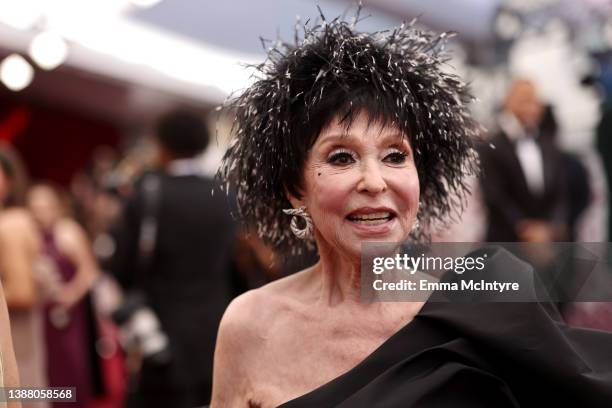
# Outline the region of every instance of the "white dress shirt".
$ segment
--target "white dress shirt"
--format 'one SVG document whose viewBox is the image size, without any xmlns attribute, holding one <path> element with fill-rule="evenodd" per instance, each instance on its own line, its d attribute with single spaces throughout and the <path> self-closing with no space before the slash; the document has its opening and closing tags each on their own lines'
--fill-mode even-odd
<svg viewBox="0 0 612 408">
<path fill-rule="evenodd" d="M 544 190 L 544 170 L 542 152 L 540 147 L 533 136 L 529 135 L 515 116 L 505 111 L 500 117 L 499 124 L 501 128 L 510 140 L 514 143 L 515 149 L 518 159 L 529 189 L 533 194 L 538 195 L 542 194 Z"/>
</svg>

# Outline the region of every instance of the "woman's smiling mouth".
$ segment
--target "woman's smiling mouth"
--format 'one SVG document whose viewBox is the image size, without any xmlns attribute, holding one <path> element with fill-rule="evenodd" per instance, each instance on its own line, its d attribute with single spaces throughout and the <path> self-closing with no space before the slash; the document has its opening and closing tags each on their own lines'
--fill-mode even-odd
<svg viewBox="0 0 612 408">
<path fill-rule="evenodd" d="M 388 208 L 378 208 L 365 207 L 355 210 L 345 217 L 350 223 L 362 230 L 373 233 L 382 233 L 386 232 L 391 228 L 391 223 L 396 217 L 396 213 Z"/>
</svg>

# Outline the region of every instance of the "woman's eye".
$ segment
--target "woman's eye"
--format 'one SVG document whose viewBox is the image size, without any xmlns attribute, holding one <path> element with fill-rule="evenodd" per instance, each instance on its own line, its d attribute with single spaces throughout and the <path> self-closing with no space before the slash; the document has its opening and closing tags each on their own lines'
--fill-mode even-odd
<svg viewBox="0 0 612 408">
<path fill-rule="evenodd" d="M 355 162 L 355 157 L 354 159 L 353 155 L 348 152 L 338 152 L 331 155 L 328 160 L 329 163 L 335 165 L 346 165 L 351 164 Z"/>
<path fill-rule="evenodd" d="M 403 152 L 398 151 L 390 153 L 386 157 L 385 155 L 384 161 L 394 164 L 401 164 L 405 162 L 406 160 L 407 154 Z"/>
</svg>

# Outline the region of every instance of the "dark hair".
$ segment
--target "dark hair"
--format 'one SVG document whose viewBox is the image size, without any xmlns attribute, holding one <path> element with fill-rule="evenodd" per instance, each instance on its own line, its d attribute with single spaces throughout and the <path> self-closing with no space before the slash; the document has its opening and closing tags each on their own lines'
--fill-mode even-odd
<svg viewBox="0 0 612 408">
<path fill-rule="evenodd" d="M 477 173 L 478 161 L 472 140 L 481 131 L 470 115 L 467 106 L 472 99 L 466 87 L 456 76 L 442 71 L 440 66 L 449 59 L 442 51 L 447 34 L 436 35 L 416 29 L 413 22 L 389 31 L 371 34 L 355 32 L 350 24 L 339 19 L 327 22 L 322 15 L 323 23 L 312 27 L 304 26 L 304 40 L 293 45 L 280 43 L 270 49 L 267 61 L 258 66 L 259 78 L 251 87 L 227 104 L 235 110 L 234 130 L 236 137 L 225 155 L 219 174 L 222 179 L 235 186 L 239 216 L 248 223 L 256 226 L 259 237 L 282 250 L 300 250 L 304 243 L 292 235 L 289 228 L 290 217 L 283 213 L 282 209 L 291 207 L 284 189 L 299 197 L 303 168 L 309 151 L 322 130 L 336 117 L 348 128 L 360 112 L 365 112 L 371 122 L 376 121 L 385 126 L 396 126 L 408 138 L 414 152 L 421 188 L 421 205 L 418 217 L 422 225 L 430 226 L 434 221 L 445 224 L 454 210 L 461 211 L 468 188 L 465 182 L 465 175 Z"/>
<path fill-rule="evenodd" d="M 9 146 L 0 143 L 0 169 L 10 183 L 10 188 L 8 193 L 4 200 L 0 205 L 6 207 L 20 206 L 24 204 L 25 200 L 25 196 L 28 186 L 28 177 L 24 166 L 18 153 Z"/>
<path fill-rule="evenodd" d="M 5 174 L 6 178 L 10 180 L 14 179 L 15 175 L 15 170 L 12 163 L 10 161 L 7 156 L 0 152 L 0 167 L 1 171 Z"/>
<path fill-rule="evenodd" d="M 201 116 L 192 111 L 184 109 L 180 109 L 168 113 L 161 117 L 156 126 L 156 136 L 160 143 L 174 155 L 181 158 L 186 158 L 195 156 L 203 151 L 207 146 L 209 142 L 209 132 Z"/>
</svg>

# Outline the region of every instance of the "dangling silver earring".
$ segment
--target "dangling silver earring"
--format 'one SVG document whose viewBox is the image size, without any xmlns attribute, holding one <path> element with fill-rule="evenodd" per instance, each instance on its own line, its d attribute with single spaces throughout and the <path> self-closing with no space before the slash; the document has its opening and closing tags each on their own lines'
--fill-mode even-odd
<svg viewBox="0 0 612 408">
<path fill-rule="evenodd" d="M 295 236 L 301 239 L 306 240 L 311 238 L 313 233 L 313 226 L 312 219 L 308 213 L 305 206 L 302 206 L 296 209 L 293 208 L 281 210 L 286 214 L 293 216 L 290 225 L 291 230 Z M 305 225 L 303 228 L 299 228 L 298 223 L 298 218 L 302 218 Z"/>
</svg>

